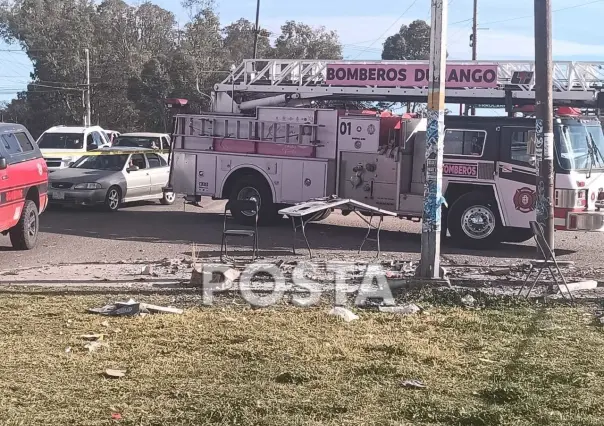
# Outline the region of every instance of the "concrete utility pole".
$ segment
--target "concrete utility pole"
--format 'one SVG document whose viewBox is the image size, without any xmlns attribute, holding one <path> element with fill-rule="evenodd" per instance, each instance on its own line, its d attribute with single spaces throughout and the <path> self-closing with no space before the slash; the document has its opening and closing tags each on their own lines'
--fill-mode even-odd
<svg viewBox="0 0 604 426">
<path fill-rule="evenodd" d="M 471 39 L 472 55 L 472 60 L 475 61 L 477 60 L 477 28 L 478 30 L 477 22 L 478 0 L 473 0 L 473 23 Z M 470 112 L 472 116 L 476 116 L 476 110 L 475 106 L 470 106 Z"/>
<path fill-rule="evenodd" d="M 260 30 L 259 24 L 260 4 L 260 0 L 257 0 L 256 16 L 255 25 L 255 29 L 253 53 L 253 59 L 257 59 L 257 54 L 258 42 Z"/>
<path fill-rule="evenodd" d="M 86 97 L 86 121 L 85 126 L 91 126 L 91 100 L 90 69 L 90 53 L 89 49 L 85 49 L 86 57 Z"/>
<path fill-rule="evenodd" d="M 422 219 L 421 259 L 419 274 L 422 278 L 436 279 L 440 278 L 441 209 L 444 199 L 442 195 L 442 180 L 445 102 L 446 58 L 447 30 L 447 16 L 448 0 L 431 0 L 431 29 L 428 102 L 427 100 L 428 118 L 426 136 L 426 171 L 424 191 L 424 207 Z"/>
<path fill-rule="evenodd" d="M 535 91 L 536 101 L 535 105 L 536 115 L 536 159 L 535 163 L 537 175 L 537 196 L 536 207 L 537 221 L 543 226 L 547 243 L 554 249 L 554 210 L 553 206 L 554 192 L 554 180 L 553 159 L 554 153 L 553 116 L 552 43 L 551 0 L 534 0 L 535 42 Z"/>
</svg>

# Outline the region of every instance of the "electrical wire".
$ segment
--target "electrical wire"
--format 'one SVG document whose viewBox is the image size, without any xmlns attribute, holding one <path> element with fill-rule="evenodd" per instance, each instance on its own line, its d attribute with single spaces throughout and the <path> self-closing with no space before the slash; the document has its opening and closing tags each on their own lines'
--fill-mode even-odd
<svg viewBox="0 0 604 426">
<path fill-rule="evenodd" d="M 370 44 L 367 48 L 371 48 L 374 44 L 382 39 L 403 17 L 417 2 L 419 0 L 414 0 L 408 8 L 404 10 L 402 14 L 384 31 L 381 35 Z M 360 52 L 355 58 L 356 59 L 364 52 Z"/>
</svg>

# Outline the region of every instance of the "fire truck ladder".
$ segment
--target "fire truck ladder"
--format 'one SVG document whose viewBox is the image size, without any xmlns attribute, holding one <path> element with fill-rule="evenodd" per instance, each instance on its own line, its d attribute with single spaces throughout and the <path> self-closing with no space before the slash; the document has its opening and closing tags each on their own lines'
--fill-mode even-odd
<svg viewBox="0 0 604 426">
<path fill-rule="evenodd" d="M 368 85 L 348 86 L 330 85 L 326 83 L 328 66 L 366 65 L 421 66 L 428 69 L 428 61 L 347 61 L 258 59 L 260 60 L 245 60 L 221 83 L 215 85 L 214 89 L 218 110 L 232 110 L 238 97 L 245 97 L 253 99 L 237 103 L 237 112 L 259 106 L 301 102 L 306 99 L 361 100 L 373 101 L 422 102 L 427 98 L 428 87 L 388 87 Z M 534 61 L 448 61 L 447 65 L 486 66 L 498 65 L 497 86 L 493 88 L 446 88 L 446 101 L 452 103 L 505 105 L 509 112 L 515 106 L 533 104 L 535 99 L 534 82 Z M 604 108 L 604 62 L 583 62 L 555 61 L 553 72 L 554 105 L 559 106 L 569 106 L 587 108 Z"/>
</svg>

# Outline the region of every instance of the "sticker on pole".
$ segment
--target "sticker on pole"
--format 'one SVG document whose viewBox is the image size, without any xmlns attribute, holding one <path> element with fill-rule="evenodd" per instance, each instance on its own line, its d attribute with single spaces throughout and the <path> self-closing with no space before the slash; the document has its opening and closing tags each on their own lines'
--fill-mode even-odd
<svg viewBox="0 0 604 426">
<path fill-rule="evenodd" d="M 362 64 L 342 64 L 334 63 L 327 65 L 326 78 L 326 84 L 337 86 L 364 86 L 391 87 L 427 87 L 429 83 L 429 71 L 428 64 L 419 64 L 415 65 L 370 63 Z M 470 65 L 448 65 L 446 71 L 446 88 L 497 88 L 498 66 L 495 64 Z"/>
</svg>

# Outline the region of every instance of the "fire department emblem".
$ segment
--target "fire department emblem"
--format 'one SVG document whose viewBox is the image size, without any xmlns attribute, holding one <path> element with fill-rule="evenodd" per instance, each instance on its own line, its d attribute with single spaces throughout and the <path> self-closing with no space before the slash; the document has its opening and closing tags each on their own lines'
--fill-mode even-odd
<svg viewBox="0 0 604 426">
<path fill-rule="evenodd" d="M 362 127 L 361 126 L 357 126 L 356 130 L 358 134 L 359 133 L 362 131 Z"/>
<path fill-rule="evenodd" d="M 367 131 L 369 135 L 373 135 L 375 133 L 376 129 L 375 125 L 371 124 L 370 124 L 367 129 Z"/>
<path fill-rule="evenodd" d="M 528 213 L 535 210 L 536 200 L 536 192 L 532 189 L 524 187 L 517 190 L 513 198 L 513 201 L 516 209 L 523 213 Z"/>
</svg>

